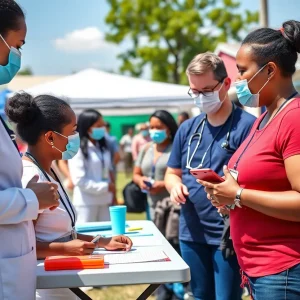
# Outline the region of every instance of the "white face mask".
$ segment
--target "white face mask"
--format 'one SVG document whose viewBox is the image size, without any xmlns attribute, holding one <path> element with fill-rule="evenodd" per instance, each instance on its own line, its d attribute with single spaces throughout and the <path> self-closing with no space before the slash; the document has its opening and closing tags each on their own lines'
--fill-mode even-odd
<svg viewBox="0 0 300 300">
<path fill-rule="evenodd" d="M 222 101 L 220 100 L 219 93 L 224 83 L 223 82 L 219 90 L 215 91 L 213 91 L 211 95 L 207 96 L 202 95 L 204 94 L 199 94 L 199 96 L 195 97 L 194 98 L 194 104 L 203 112 L 207 114 L 211 114 L 217 112 L 220 108 L 222 105 Z"/>
</svg>

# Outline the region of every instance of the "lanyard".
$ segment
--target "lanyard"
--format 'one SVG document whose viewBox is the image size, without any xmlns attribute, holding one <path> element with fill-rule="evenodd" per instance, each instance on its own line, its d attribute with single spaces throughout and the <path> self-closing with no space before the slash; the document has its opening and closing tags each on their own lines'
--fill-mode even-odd
<svg viewBox="0 0 300 300">
<path fill-rule="evenodd" d="M 163 154 L 164 153 L 166 152 L 170 145 L 171 144 L 167 145 L 165 149 L 163 150 L 161 154 L 154 163 L 154 145 L 152 145 L 152 158 L 151 173 L 151 177 L 154 181 L 155 177 L 155 175 L 156 165 L 160 158 Z"/>
<path fill-rule="evenodd" d="M 69 198 L 64 188 L 55 172 L 54 172 L 52 168 L 51 169 L 51 170 L 55 177 L 55 179 L 59 184 L 61 188 L 64 193 L 65 197 L 72 212 L 72 216 L 69 209 L 65 203 L 62 197 L 59 192 L 60 191 L 57 191 L 61 201 L 65 208 L 71 220 L 72 227 L 74 230 L 76 219 L 76 215 L 74 211 Z M 32 161 L 42 172 L 46 179 L 50 182 L 51 182 L 51 180 L 47 173 L 43 170 L 35 158 L 28 152 L 26 152 L 25 155 L 27 157 L 32 160 Z"/>
<path fill-rule="evenodd" d="M 204 130 L 206 122 L 207 122 L 207 114 L 200 122 L 196 129 L 190 138 L 188 143 L 187 156 L 186 168 L 190 169 L 194 169 L 191 165 L 193 159 L 195 155 L 202 140 Z M 203 168 L 203 164 L 206 157 L 210 149 L 217 138 L 227 123 L 228 119 L 230 118 L 231 120 L 229 129 L 226 136 L 226 144 L 228 145 L 230 134 L 231 129 L 233 124 L 233 120 L 235 107 L 234 103 L 232 103 L 232 111 L 229 117 L 228 118 L 213 138 L 213 139 L 204 153 L 200 163 L 195 169 Z M 198 136 L 198 140 L 192 155 L 190 155 L 190 151 L 192 140 Z M 198 134 L 197 130 L 201 127 L 200 131 Z"/>
<path fill-rule="evenodd" d="M 248 148 L 254 137 L 257 129 L 259 125 L 258 123 L 258 125 L 255 129 L 249 141 L 242 152 L 241 153 L 238 158 L 235 164 L 234 165 L 234 170 L 236 170 L 241 159 Z M 295 92 L 284 101 L 280 106 L 272 119 L 276 118 L 275 117 L 280 111 L 284 106 L 284 105 L 298 94 L 298 92 Z"/>
<path fill-rule="evenodd" d="M 96 154 L 100 160 L 101 161 L 102 173 L 102 180 L 108 180 L 109 178 L 108 169 L 108 165 L 107 168 L 105 164 L 105 160 L 104 153 L 105 155 L 105 150 L 102 151 L 102 150 L 96 147 L 95 146 L 96 150 Z"/>
</svg>

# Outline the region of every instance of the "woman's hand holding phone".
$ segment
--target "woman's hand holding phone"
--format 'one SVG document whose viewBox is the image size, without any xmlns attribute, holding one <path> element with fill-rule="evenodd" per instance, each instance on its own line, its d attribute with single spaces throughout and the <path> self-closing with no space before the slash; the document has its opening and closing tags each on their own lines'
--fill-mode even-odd
<svg viewBox="0 0 300 300">
<path fill-rule="evenodd" d="M 222 177 L 223 182 L 221 183 L 213 183 L 209 181 L 205 180 L 199 180 L 199 183 L 205 187 L 205 191 L 207 194 L 207 198 L 211 201 L 212 205 L 213 205 L 217 207 L 228 205 L 233 205 L 237 193 L 240 188 L 239 184 L 238 183 L 233 177 L 227 167 L 225 165 L 223 169 L 225 177 L 225 181 Z"/>
<path fill-rule="evenodd" d="M 144 182 L 148 182 L 149 180 L 149 178 L 144 176 L 142 176 L 139 181 L 139 186 L 141 190 L 149 190 L 149 186 Z"/>
</svg>

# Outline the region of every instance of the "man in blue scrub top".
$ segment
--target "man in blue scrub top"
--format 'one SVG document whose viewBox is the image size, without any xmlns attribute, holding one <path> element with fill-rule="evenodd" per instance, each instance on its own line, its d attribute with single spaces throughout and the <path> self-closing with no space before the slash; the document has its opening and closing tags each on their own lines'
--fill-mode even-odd
<svg viewBox="0 0 300 300">
<path fill-rule="evenodd" d="M 223 176 L 222 167 L 228 163 L 230 158 L 247 136 L 255 120 L 254 117 L 233 104 L 229 99 L 228 92 L 232 81 L 228 76 L 224 63 L 219 57 L 211 53 L 204 53 L 196 56 L 189 65 L 186 72 L 189 80 L 190 88 L 189 93 L 202 112 L 199 116 L 188 120 L 182 124 L 177 133 L 174 141 L 165 179 L 167 188 L 173 201 L 178 204 L 182 204 L 179 234 L 182 256 L 191 269 L 191 286 L 195 299 L 208 300 L 236 300 L 241 299 L 242 290 L 240 288 L 241 279 L 239 273 L 239 268 L 235 254 L 227 255 L 219 249 L 224 226 L 224 220 L 208 200 L 204 189 L 190 173 L 190 168 L 210 168 L 220 175 Z"/>
</svg>

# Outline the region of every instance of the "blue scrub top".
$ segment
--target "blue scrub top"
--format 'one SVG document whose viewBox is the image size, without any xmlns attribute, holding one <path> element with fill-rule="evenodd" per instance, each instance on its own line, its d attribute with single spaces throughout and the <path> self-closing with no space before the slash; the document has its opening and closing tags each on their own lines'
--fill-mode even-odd
<svg viewBox="0 0 300 300">
<path fill-rule="evenodd" d="M 224 225 L 223 220 L 218 213 L 216 208 L 212 206 L 206 195 L 203 188 L 190 173 L 189 169 L 186 169 L 188 145 L 190 138 L 205 115 L 205 113 L 184 122 L 179 128 L 174 140 L 171 154 L 168 163 L 168 167 L 182 170 L 182 183 L 187 186 L 189 193 L 186 204 L 182 205 L 180 219 L 179 238 L 184 241 L 189 241 L 219 246 Z M 227 164 L 233 154 L 248 135 L 255 120 L 254 116 L 244 111 L 240 107 L 235 107 L 229 141 L 229 149 L 222 148 L 221 144 L 226 140 L 226 136 L 230 127 L 231 117 L 229 117 L 221 131 L 220 130 L 223 125 L 215 127 L 211 125 L 206 121 L 204 128 L 202 140 L 190 165 L 194 168 L 199 165 L 205 152 L 218 132 L 220 132 L 209 150 L 203 163 L 202 168 L 210 168 L 223 177 L 223 166 Z M 199 137 L 195 137 L 192 142 L 190 152 L 192 155 Z M 198 132 L 202 129 L 200 125 Z"/>
</svg>

